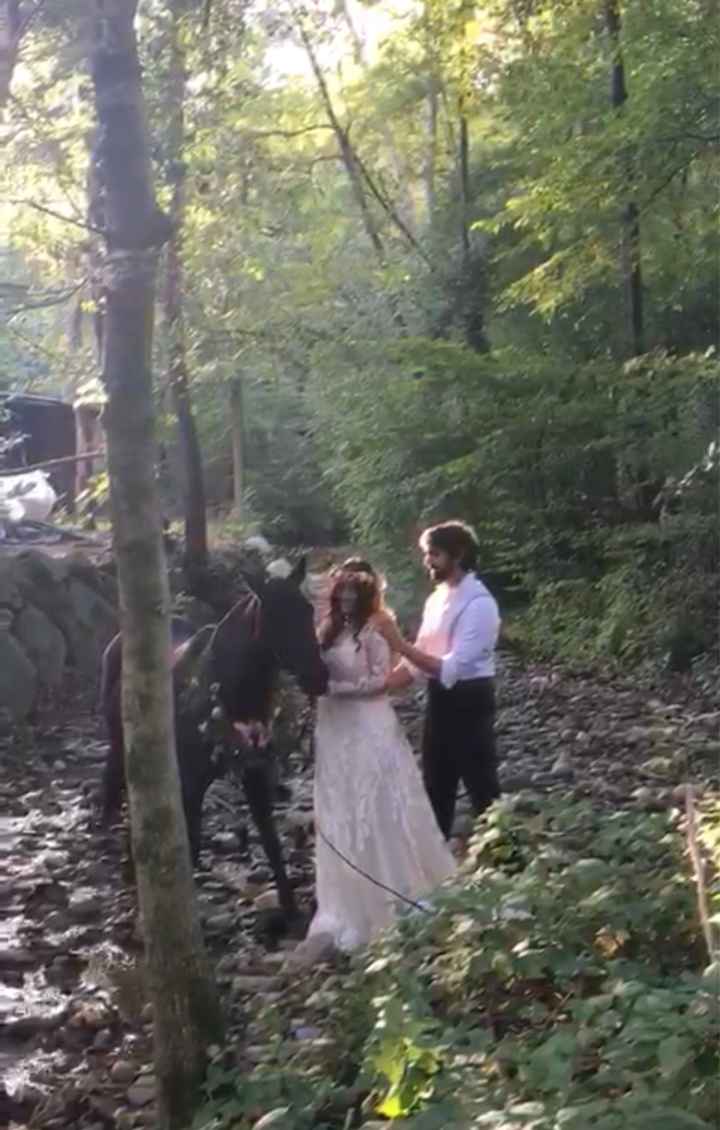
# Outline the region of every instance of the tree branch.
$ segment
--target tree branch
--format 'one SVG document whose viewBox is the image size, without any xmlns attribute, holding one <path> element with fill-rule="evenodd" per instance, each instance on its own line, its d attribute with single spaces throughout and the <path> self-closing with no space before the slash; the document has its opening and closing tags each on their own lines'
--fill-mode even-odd
<svg viewBox="0 0 720 1130">
<path fill-rule="evenodd" d="M 278 137 L 289 139 L 306 134 L 310 132 L 321 130 L 333 130 L 333 126 L 328 123 L 320 123 L 293 130 L 250 130 L 244 135 L 250 139 Z"/>
<path fill-rule="evenodd" d="M 640 213 L 644 214 L 678 175 L 688 168 L 697 155 L 697 153 L 693 153 L 679 164 L 673 167 L 669 174 L 662 180 L 642 203 L 639 209 Z"/>
<path fill-rule="evenodd" d="M 79 283 L 72 287 L 44 298 L 40 298 L 36 301 L 30 301 L 13 307 L 9 312 L 9 316 L 13 317 L 25 311 L 43 309 L 63 304 L 74 296 L 87 282 L 87 278 L 83 278 Z"/>
<path fill-rule="evenodd" d="M 21 20 L 18 31 L 18 38 L 21 38 L 40 13 L 46 3 L 46 0 L 38 0 L 34 8 Z"/>
<path fill-rule="evenodd" d="M 21 199 L 9 199 L 6 203 L 20 207 L 28 207 L 60 221 L 100 236 L 104 237 L 107 233 L 100 229 L 84 222 L 71 217 L 65 216 L 52 209 L 33 201 Z"/>
<path fill-rule="evenodd" d="M 429 267 L 433 266 L 431 260 L 400 216 L 392 204 L 380 190 L 356 150 L 355 152 L 355 160 L 363 178 L 372 194 L 395 225 L 406 239 L 410 245 Z"/>
<path fill-rule="evenodd" d="M 61 465 L 73 464 L 98 458 L 104 458 L 108 452 L 104 450 L 82 452 L 78 454 L 59 457 L 34 464 L 15 468 L 0 468 L 0 477 L 12 477 L 22 475 L 39 470 L 44 470 Z"/>
</svg>

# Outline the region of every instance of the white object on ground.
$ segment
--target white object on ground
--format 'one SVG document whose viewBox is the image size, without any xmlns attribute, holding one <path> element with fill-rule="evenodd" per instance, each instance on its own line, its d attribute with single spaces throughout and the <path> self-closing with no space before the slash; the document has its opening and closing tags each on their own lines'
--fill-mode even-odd
<svg viewBox="0 0 720 1130">
<path fill-rule="evenodd" d="M 0 516 L 15 523 L 25 520 L 40 522 L 46 522 L 59 498 L 51 485 L 45 472 L 41 471 L 34 471 L 0 478 Z"/>
</svg>

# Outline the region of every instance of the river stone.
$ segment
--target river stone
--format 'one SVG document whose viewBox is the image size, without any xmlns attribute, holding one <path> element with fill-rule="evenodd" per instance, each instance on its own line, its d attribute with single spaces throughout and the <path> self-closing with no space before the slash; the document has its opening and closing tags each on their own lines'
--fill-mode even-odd
<svg viewBox="0 0 720 1130">
<path fill-rule="evenodd" d="M 138 1070 L 136 1066 L 128 1061 L 123 1060 L 119 1060 L 112 1065 L 110 1072 L 110 1076 L 113 1082 L 119 1084 L 129 1084 L 135 1081 L 138 1074 Z"/>
<path fill-rule="evenodd" d="M 69 904 L 69 912 L 76 921 L 86 921 L 93 920 L 97 916 L 99 909 L 99 902 L 96 892 L 91 888 L 82 888 L 73 892 L 70 897 Z"/>
<path fill-rule="evenodd" d="M 29 713 L 35 701 L 38 687 L 38 679 L 36 669 L 17 640 L 3 630 L 0 634 L 0 708 L 6 709 L 15 721 L 23 720 Z"/>
<path fill-rule="evenodd" d="M 253 1124 L 252 1130 L 271 1130 L 272 1127 L 278 1130 L 287 1124 L 287 1117 L 290 1111 L 289 1106 L 281 1107 L 269 1112 L 261 1117 L 258 1121 Z"/>
<path fill-rule="evenodd" d="M 103 649 L 117 632 L 117 618 L 111 605 L 101 596 L 82 581 L 71 579 L 68 588 L 69 598 L 75 619 L 81 630 L 81 639 L 75 641 L 75 659 L 78 669 L 84 673 L 96 675 Z"/>
<path fill-rule="evenodd" d="M 17 556 L 17 580 L 24 602 L 42 611 L 55 626 L 61 631 L 72 655 L 76 638 L 80 633 L 65 584 L 66 570 L 63 562 L 49 558 L 36 550 L 29 550 Z"/>
<path fill-rule="evenodd" d="M 17 556 L 12 556 L 0 559 L 0 605 L 16 610 L 22 607 L 23 599 L 17 581 Z"/>
<path fill-rule="evenodd" d="M 254 900 L 254 906 L 256 910 L 261 911 L 277 909 L 279 905 L 279 898 L 276 890 L 272 889 L 268 889 L 259 893 Z"/>
<path fill-rule="evenodd" d="M 63 634 L 43 611 L 29 605 L 18 614 L 13 625 L 13 633 L 34 665 L 43 686 L 49 689 L 56 689 L 61 683 L 67 659 L 67 647 Z"/>
<path fill-rule="evenodd" d="M 104 647 L 117 630 L 116 617 L 112 606 L 90 586 L 75 576 L 70 576 L 65 562 L 49 558 L 36 550 L 28 550 L 17 556 L 17 583 L 24 601 L 42 611 L 62 633 L 67 644 L 70 661 L 80 674 L 94 680 L 98 673 L 100 657 Z"/>
<path fill-rule="evenodd" d="M 69 577 L 74 578 L 82 582 L 94 591 L 112 606 L 116 606 L 118 602 L 118 588 L 116 579 L 106 571 L 98 569 L 85 555 L 81 550 L 75 550 L 65 558 L 65 563 Z"/>
<path fill-rule="evenodd" d="M 250 994 L 261 993 L 272 990 L 276 984 L 275 978 L 270 976 L 261 976 L 246 975 L 233 977 L 232 988 L 235 993 L 244 994 Z"/>
<path fill-rule="evenodd" d="M 145 1106 L 152 1102 L 155 1097 L 156 1087 L 155 1077 L 152 1075 L 146 1075 L 139 1078 L 127 1091 L 127 1100 L 132 1107 L 137 1108 Z"/>
</svg>

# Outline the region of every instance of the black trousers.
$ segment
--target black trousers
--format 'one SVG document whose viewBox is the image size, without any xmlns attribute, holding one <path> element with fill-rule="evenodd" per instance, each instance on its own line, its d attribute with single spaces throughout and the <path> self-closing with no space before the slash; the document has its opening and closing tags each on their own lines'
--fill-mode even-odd
<svg viewBox="0 0 720 1130">
<path fill-rule="evenodd" d="M 495 715 L 495 691 L 492 677 L 458 682 L 452 689 L 445 689 L 439 681 L 431 680 L 429 684 L 423 741 L 422 761 L 425 786 L 439 826 L 446 838 L 451 836 L 459 781 L 463 780 L 476 815 L 485 810 L 500 794 L 496 756 L 494 725 Z"/>
</svg>

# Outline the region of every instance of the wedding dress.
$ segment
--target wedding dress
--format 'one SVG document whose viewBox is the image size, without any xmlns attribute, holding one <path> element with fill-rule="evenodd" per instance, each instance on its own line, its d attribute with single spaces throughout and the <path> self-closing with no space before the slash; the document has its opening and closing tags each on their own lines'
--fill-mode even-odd
<svg viewBox="0 0 720 1130">
<path fill-rule="evenodd" d="M 316 888 L 317 910 L 307 938 L 330 936 L 336 948 L 346 951 L 366 943 L 391 922 L 403 904 L 393 891 L 414 902 L 454 873 L 455 862 L 438 827 L 408 741 L 388 697 L 382 690 L 391 662 L 389 646 L 379 633 L 367 625 L 357 637 L 345 631 L 324 655 L 330 674 L 329 693 L 318 702 L 314 799 L 316 847 Z"/>
</svg>

